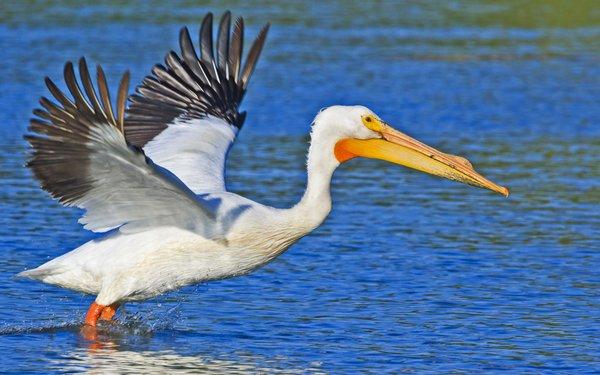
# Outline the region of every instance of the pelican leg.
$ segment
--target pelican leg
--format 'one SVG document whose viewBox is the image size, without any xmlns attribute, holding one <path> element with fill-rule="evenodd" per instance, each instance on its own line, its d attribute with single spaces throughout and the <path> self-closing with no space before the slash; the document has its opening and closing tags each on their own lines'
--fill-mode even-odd
<svg viewBox="0 0 600 375">
<path fill-rule="evenodd" d="M 85 325 L 93 327 L 95 327 L 97 323 L 97 321 L 106 306 L 98 304 L 94 301 L 90 306 L 86 314 L 85 321 Z"/>
<path fill-rule="evenodd" d="M 100 320 L 109 321 L 113 318 L 116 312 L 120 305 L 120 303 L 114 303 L 103 308 L 99 318 Z"/>
<path fill-rule="evenodd" d="M 110 321 L 114 316 L 117 310 L 121 303 L 115 303 L 107 306 L 103 305 L 93 302 L 90 306 L 86 314 L 85 321 L 84 325 L 81 330 L 81 334 L 88 340 L 93 341 L 97 340 L 98 334 L 96 327 L 98 319 L 106 321 Z"/>
<path fill-rule="evenodd" d="M 90 306 L 86 314 L 84 326 L 82 327 L 80 332 L 84 338 L 90 341 L 94 341 L 97 340 L 98 334 L 96 327 L 97 321 L 103 310 L 105 306 L 97 304 L 95 301 Z"/>
</svg>

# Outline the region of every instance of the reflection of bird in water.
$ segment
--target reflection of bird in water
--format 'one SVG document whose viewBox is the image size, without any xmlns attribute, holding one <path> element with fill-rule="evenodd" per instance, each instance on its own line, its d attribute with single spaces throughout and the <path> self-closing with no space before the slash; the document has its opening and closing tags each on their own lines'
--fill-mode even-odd
<svg viewBox="0 0 600 375">
<path fill-rule="evenodd" d="M 100 348 L 91 348 L 75 350 L 52 361 L 54 366 L 62 372 L 69 373 L 89 372 L 94 373 L 112 373 L 121 374 L 125 373 L 152 374 L 179 373 L 208 374 L 261 374 L 291 374 L 308 373 L 321 374 L 326 373 L 316 364 L 309 364 L 305 367 L 300 368 L 286 362 L 286 358 L 282 357 L 272 358 L 264 358 L 250 353 L 238 354 L 230 358 L 224 356 L 214 357 L 202 355 L 184 355 L 171 350 L 151 351 L 142 351 L 124 350 L 115 343 L 108 341 Z"/>
<path fill-rule="evenodd" d="M 186 27 L 180 32 L 181 55 L 169 51 L 164 65 L 156 65 L 130 98 L 127 109 L 128 74 L 124 75 L 119 87 L 115 107 L 111 102 L 104 72 L 98 67 L 96 93 L 84 58 L 79 63 L 80 87 L 71 63 L 65 64 L 64 77 L 72 99 L 63 94 L 51 80 L 45 80 L 57 103 L 43 97 L 30 127 L 32 134 L 25 136 L 34 150 L 28 165 L 47 191 L 65 205 L 83 208 L 85 212 L 80 221 L 87 230 L 109 233 L 39 267 L 19 274 L 55 285 L 97 295 L 86 316 L 85 323 L 94 327 L 99 319 L 110 320 L 121 302 L 147 299 L 190 284 L 246 274 L 269 262 L 322 223 L 331 208 L 330 183 L 333 172 L 342 163 L 359 156 L 384 160 L 507 195 L 508 191 L 479 175 L 466 159 L 440 152 L 392 128 L 369 109 L 362 106 L 335 106 L 322 110 L 313 121 L 307 166 L 308 180 L 305 194 L 296 205 L 288 209 L 275 209 L 226 191 L 224 173 L 226 155 L 244 121 L 246 113 L 238 110 L 265 41 L 268 25 L 261 30 L 242 64 L 243 20 L 238 18 L 230 33 L 231 17 L 227 11 L 220 21 L 215 46 L 212 35 L 212 14 L 207 14 L 202 23 L 198 58 Z"/>
</svg>

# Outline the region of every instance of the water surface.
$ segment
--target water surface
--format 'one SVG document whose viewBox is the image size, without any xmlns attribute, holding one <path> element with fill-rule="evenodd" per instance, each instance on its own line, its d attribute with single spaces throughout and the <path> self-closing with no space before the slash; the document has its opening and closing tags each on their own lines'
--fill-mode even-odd
<svg viewBox="0 0 600 375">
<path fill-rule="evenodd" d="M 262 2 L 251 5 L 142 2 L 124 5 L 119 2 L 60 3 L 6 2 L 0 5 L 0 238 L 0 306 L 0 362 L 3 371 L 49 373 L 71 371 L 156 372 L 191 371 L 217 373 L 345 373 L 354 371 L 459 372 L 501 371 L 582 373 L 600 371 L 600 257 L 599 253 L 600 149 L 599 14 L 593 1 L 489 2 L 454 1 L 349 5 L 343 1 L 315 5 Z M 293 204 L 302 195 L 308 127 L 318 109 L 333 104 L 365 104 L 402 130 L 444 150 L 469 157 L 483 174 L 512 189 L 510 199 L 376 161 L 358 159 L 339 168 L 333 182 L 334 211 L 323 225 L 275 261 L 250 276 L 190 287 L 150 301 L 126 305 L 116 325 L 103 328 L 98 341 L 90 342 L 79 336 L 79 328 L 91 297 L 30 281 L 16 280 L 13 275 L 60 255 L 95 236 L 77 225 L 78 211 L 61 207 L 47 197 L 23 166 L 27 148 L 21 138 L 39 95 L 47 95 L 42 80 L 47 74 L 59 81 L 63 62 L 83 55 L 104 66 L 115 84 L 119 73 L 129 68 L 136 83 L 176 44 L 179 26 L 186 24 L 196 29 L 205 11 L 222 12 L 226 7 L 246 16 L 251 36 L 268 20 L 274 24 L 244 105 L 249 117 L 228 162 L 230 189 L 265 203 L 283 207 Z"/>
</svg>

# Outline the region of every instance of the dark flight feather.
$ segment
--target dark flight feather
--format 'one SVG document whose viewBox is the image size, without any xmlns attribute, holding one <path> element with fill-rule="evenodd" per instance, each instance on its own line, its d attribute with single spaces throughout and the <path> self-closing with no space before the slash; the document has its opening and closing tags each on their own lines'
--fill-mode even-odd
<svg viewBox="0 0 600 375">
<path fill-rule="evenodd" d="M 218 34 L 217 41 L 217 65 L 220 70 L 227 72 L 227 57 L 229 50 L 229 38 L 230 34 L 231 14 L 229 11 L 226 11 L 220 21 Z"/>
<path fill-rule="evenodd" d="M 242 17 L 238 17 L 235 23 L 231 42 L 229 52 L 229 67 L 230 71 L 229 75 L 232 77 L 236 77 L 236 82 L 239 75 L 241 67 L 241 63 L 243 51 L 244 27 L 244 22 Z"/>
<path fill-rule="evenodd" d="M 199 37 L 200 43 L 201 54 L 201 58 L 205 63 L 210 64 L 214 60 L 213 53 L 213 47 L 212 26 L 213 14 L 209 12 L 204 18 L 201 25 Z"/>
<path fill-rule="evenodd" d="M 240 79 L 242 86 L 243 92 L 247 87 L 247 85 L 252 74 L 256 66 L 259 57 L 263 47 L 268 31 L 270 25 L 268 24 L 262 28 L 254 42 L 250 50 L 245 63 L 243 72 Z"/>
<path fill-rule="evenodd" d="M 97 82 L 105 114 L 110 123 L 116 126 L 117 125 L 115 119 L 114 114 L 112 108 L 108 86 L 105 75 L 103 69 L 99 66 L 97 66 Z M 125 77 L 122 78 L 125 79 Z"/>
<path fill-rule="evenodd" d="M 98 100 L 95 93 L 87 65 L 85 58 L 81 58 L 79 62 L 79 68 L 80 78 L 86 92 L 87 97 L 89 98 L 96 113 L 104 113 L 103 109 Z"/>
</svg>

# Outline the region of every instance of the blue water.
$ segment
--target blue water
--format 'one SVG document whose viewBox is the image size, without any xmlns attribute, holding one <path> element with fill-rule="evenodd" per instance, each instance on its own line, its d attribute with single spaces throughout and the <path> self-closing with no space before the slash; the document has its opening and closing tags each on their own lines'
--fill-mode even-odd
<svg viewBox="0 0 600 375">
<path fill-rule="evenodd" d="M 318 4 L 258 2 L 251 5 L 143 2 L 124 5 L 117 2 L 69 2 L 50 5 L 28 1 L 0 3 L 0 307 L 0 372 L 162 372 L 255 373 L 448 372 L 591 373 L 600 371 L 600 172 L 598 156 L 600 152 L 600 15 L 595 2 L 382 2 L 364 5 L 335 2 Z M 281 207 L 295 203 L 304 188 L 304 162 L 310 121 L 321 106 L 363 103 L 402 130 L 448 152 L 468 156 L 482 173 L 512 190 L 510 199 L 373 160 L 356 160 L 341 167 L 333 182 L 334 211 L 323 225 L 269 265 L 249 276 L 190 287 L 150 301 L 126 305 L 116 324 L 102 328 L 98 340 L 88 341 L 78 333 L 85 311 L 93 298 L 31 281 L 15 279 L 14 274 L 60 255 L 94 236 L 77 225 L 78 211 L 61 207 L 40 190 L 23 164 L 27 148 L 21 137 L 38 98 L 47 94 L 42 81 L 45 74 L 59 80 L 64 61 L 84 55 L 104 66 L 115 84 L 119 73 L 129 68 L 136 83 L 176 44 L 180 25 L 196 28 L 207 9 L 219 13 L 227 7 L 247 17 L 248 36 L 269 20 L 273 23 L 267 46 L 244 103 L 249 117 L 228 162 L 230 189 L 260 201 Z"/>
</svg>

